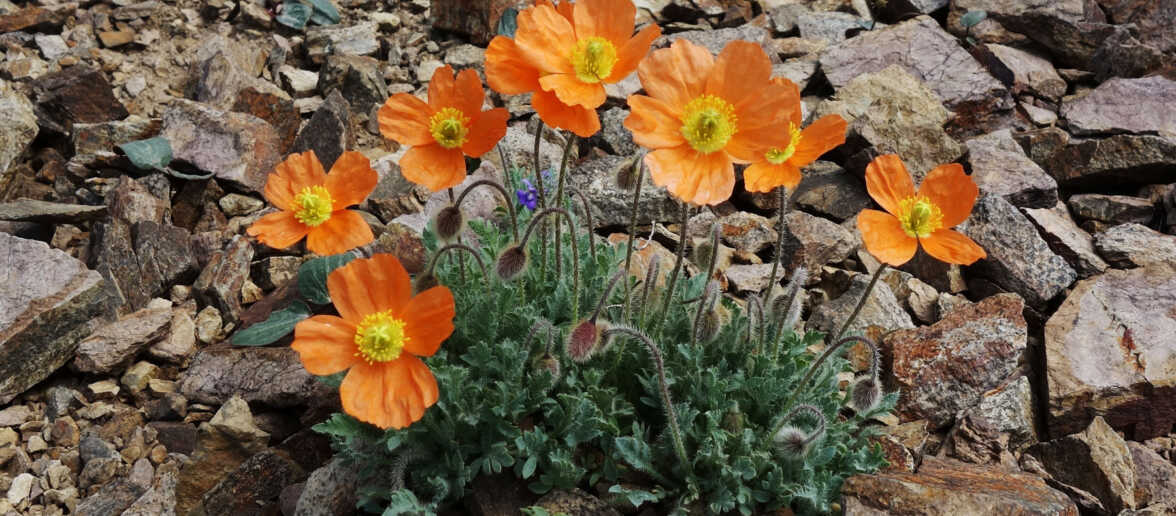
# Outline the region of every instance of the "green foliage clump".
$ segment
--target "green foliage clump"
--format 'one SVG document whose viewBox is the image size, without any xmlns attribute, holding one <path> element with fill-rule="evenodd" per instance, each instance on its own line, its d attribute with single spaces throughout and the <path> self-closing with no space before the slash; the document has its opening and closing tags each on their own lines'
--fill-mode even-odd
<svg viewBox="0 0 1176 516">
<path fill-rule="evenodd" d="M 572 253 L 565 224 L 560 273 L 556 274 L 553 249 L 541 267 L 543 239 L 535 236 L 528 241 L 528 266 L 511 282 L 494 277 L 494 257 L 516 242 L 489 222 L 469 222 L 478 242 L 469 245 L 481 254 L 492 276 L 487 278 L 470 257 L 448 252 L 437 264 L 435 278 L 453 291 L 457 305 L 456 330 L 428 362 L 440 385 L 440 399 L 420 421 L 405 429 L 382 432 L 340 413 L 316 428 L 330 436 L 337 452 L 353 462 L 360 472 L 361 506 L 386 515 L 428 513 L 463 499 L 477 476 L 508 471 L 537 493 L 581 487 L 620 507 L 653 504 L 658 513 L 746 514 L 788 506 L 801 513 L 828 513 L 845 477 L 875 470 L 885 463 L 880 449 L 868 440 L 878 432 L 865 421 L 892 408 L 896 397 L 887 395 L 870 413 L 853 414 L 839 390 L 835 375 L 848 369 L 847 361 L 835 357 L 824 362 L 793 402 L 815 408 L 828 424 L 800 411 L 788 421 L 790 431 L 815 434 L 799 451 L 778 446 L 773 439 L 797 387 L 815 357 L 805 349 L 821 340 L 820 333 L 762 332 L 733 299 L 725 299 L 706 315 L 720 327 L 695 344 L 691 335 L 698 300 L 706 291 L 703 274 L 677 282 L 669 313 L 660 314 L 666 293 L 657 289 L 643 301 L 641 284 L 618 285 L 604 302 L 599 328 L 623 327 L 649 333 L 660 352 L 687 462 L 681 460 L 670 432 L 657 369 L 646 344 L 626 333 L 607 332 L 585 362 L 572 361 L 564 348 L 571 329 L 589 318 L 612 276 L 625 265 L 625 245 L 592 244 L 582 227 L 576 229 L 580 291 L 574 292 Z M 426 231 L 426 248 L 432 253 L 442 246 Z M 778 343 L 759 344 L 760 334 L 781 335 Z"/>
</svg>

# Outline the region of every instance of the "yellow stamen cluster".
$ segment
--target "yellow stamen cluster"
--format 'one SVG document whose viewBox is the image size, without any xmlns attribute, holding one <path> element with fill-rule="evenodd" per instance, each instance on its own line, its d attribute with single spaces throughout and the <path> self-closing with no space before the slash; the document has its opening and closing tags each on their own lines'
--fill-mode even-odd
<svg viewBox="0 0 1176 516">
<path fill-rule="evenodd" d="M 430 133 L 439 145 L 447 149 L 457 148 L 464 144 L 468 138 L 470 120 L 461 110 L 451 107 L 446 107 L 436 112 L 430 119 Z"/>
<path fill-rule="evenodd" d="M 789 122 L 790 141 L 788 145 L 783 149 L 773 148 L 765 154 L 765 158 L 769 163 L 778 165 L 785 162 L 792 157 L 796 150 L 797 146 L 801 139 L 801 128 Z"/>
<path fill-rule="evenodd" d="M 597 83 L 609 76 L 618 60 L 616 48 L 609 40 L 601 37 L 590 37 L 579 40 L 573 50 L 570 58 L 576 75 L 579 80 L 586 83 Z"/>
<path fill-rule="evenodd" d="M 308 226 L 315 227 L 327 221 L 330 217 L 333 210 L 333 201 L 328 190 L 322 186 L 305 187 L 294 199 L 295 218 L 300 222 Z"/>
<path fill-rule="evenodd" d="M 925 238 L 943 227 L 943 215 L 941 209 L 924 196 L 914 196 L 901 200 L 897 216 L 905 233 L 912 237 Z"/>
<path fill-rule="evenodd" d="M 367 315 L 358 326 L 354 338 L 356 344 L 358 348 L 356 355 L 362 358 L 369 364 L 394 360 L 400 356 L 405 345 L 410 340 L 405 334 L 405 322 L 392 316 L 389 312 L 385 311 Z"/>
<path fill-rule="evenodd" d="M 737 130 L 737 118 L 732 105 L 722 98 L 712 95 L 702 95 L 689 102 L 683 110 L 681 133 L 690 145 L 699 152 L 708 153 L 723 149 Z"/>
</svg>

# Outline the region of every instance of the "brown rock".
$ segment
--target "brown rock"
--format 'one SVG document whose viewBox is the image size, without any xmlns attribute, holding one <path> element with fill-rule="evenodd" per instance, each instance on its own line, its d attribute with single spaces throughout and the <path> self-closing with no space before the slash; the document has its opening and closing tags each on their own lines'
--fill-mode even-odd
<svg viewBox="0 0 1176 516">
<path fill-rule="evenodd" d="M 162 134 L 171 142 L 175 159 L 184 161 L 201 171 L 214 174 L 217 178 L 230 181 L 255 192 L 261 192 L 269 174 L 281 160 L 279 134 L 266 121 L 251 115 L 221 111 L 199 103 L 178 99 L 164 112 Z"/>
<path fill-rule="evenodd" d="M 1133 439 L 1145 439 L 1169 433 L 1176 419 L 1176 341 L 1171 338 L 1176 330 L 1176 264 L 1160 264 L 1129 270 L 1113 270 L 1077 283 L 1069 295 L 1045 325 L 1045 347 L 1050 411 L 1049 428 L 1056 435 L 1082 430 L 1094 415 L 1101 415 L 1115 428 L 1127 430 Z"/>
<path fill-rule="evenodd" d="M 963 514 L 1004 514 L 1066 516 L 1078 516 L 1078 509 L 1065 495 L 1048 487 L 1038 476 L 1020 473 L 1010 473 L 1001 469 L 967 464 L 948 459 L 927 456 L 922 463 L 918 473 L 897 472 L 872 475 L 858 475 L 847 479 L 842 488 L 843 505 L 846 516 L 886 515 L 941 516 Z"/>
<path fill-rule="evenodd" d="M 351 105 L 338 90 L 332 90 L 322 105 L 317 109 L 312 117 L 301 129 L 290 150 L 291 154 L 309 150 L 313 151 L 325 170 L 329 172 L 334 163 L 343 152 L 354 147 L 356 135 L 351 123 Z"/>
<path fill-rule="evenodd" d="M 1064 204 L 1060 203 L 1050 208 L 1028 209 L 1024 210 L 1026 217 L 1032 221 L 1052 251 L 1067 261 L 1075 269 L 1080 280 L 1102 272 L 1109 266 L 1095 251 L 1092 236 L 1081 228 L 1074 222 Z"/>
<path fill-rule="evenodd" d="M 254 424 L 248 405 L 238 396 L 227 401 L 210 421 L 200 426 L 195 450 L 189 463 L 181 470 L 177 489 L 176 514 L 187 514 L 199 505 L 204 494 L 249 458 L 265 449 L 269 436 Z"/>
<path fill-rule="evenodd" d="M 1079 218 L 1085 220 L 1092 220 L 1109 224 L 1139 223 L 1144 224 L 1149 223 L 1155 214 L 1155 208 L 1152 202 L 1146 199 L 1121 195 L 1091 194 L 1078 194 L 1070 197 L 1067 202 L 1072 212 Z"/>
<path fill-rule="evenodd" d="M 193 286 L 194 294 L 202 303 L 216 307 L 224 318 L 231 321 L 237 319 L 241 312 L 240 292 L 248 278 L 250 265 L 253 255 L 252 245 L 246 237 L 238 235 L 229 244 L 227 248 L 215 254 L 201 273 Z"/>
<path fill-rule="evenodd" d="M 1155 451 L 1140 443 L 1127 440 L 1126 445 L 1130 450 L 1136 479 L 1135 493 L 1137 506 L 1143 507 L 1155 504 L 1162 504 L 1172 507 L 1176 507 L 1176 466 Z"/>
<path fill-rule="evenodd" d="M 1054 479 L 1092 493 L 1113 514 L 1136 507 L 1134 466 L 1131 453 L 1123 439 L 1100 417 L 1095 417 L 1091 424 L 1082 432 L 1033 446 L 1026 452 L 1037 458 Z"/>
<path fill-rule="evenodd" d="M 968 161 L 971 166 L 971 176 L 981 191 L 991 194 L 1001 195 L 1013 205 L 1022 208 L 1041 208 L 1054 206 L 1058 202 L 1057 182 L 1028 157 L 1012 137 L 1010 130 L 1006 129 L 968 140 L 965 144 L 968 149 Z"/>
<path fill-rule="evenodd" d="M 283 156 L 287 154 L 297 135 L 301 120 L 300 114 L 291 99 L 283 97 L 251 87 L 246 87 L 238 92 L 231 111 L 252 115 L 267 122 L 274 128 L 278 135 L 278 153 Z"/>
<path fill-rule="evenodd" d="M 1131 223 L 1118 225 L 1097 234 L 1094 241 L 1095 248 L 1113 267 L 1126 268 L 1176 263 L 1176 236 L 1163 234 L 1140 224 Z"/>
<path fill-rule="evenodd" d="M 517 6 L 519 2 L 512 0 L 441 0 L 431 6 L 433 28 L 468 35 L 475 44 L 486 46 L 492 37 L 496 35 L 498 23 L 503 13 L 508 7 Z"/>
<path fill-rule="evenodd" d="M 276 501 L 282 489 L 288 485 L 304 480 L 308 474 L 284 452 L 273 449 L 266 449 L 243 462 L 204 495 L 202 502 L 205 514 L 209 516 L 259 516 L 266 514 L 265 505 Z"/>
<path fill-rule="evenodd" d="M 154 308 L 141 310 L 94 331 L 92 335 L 79 343 L 74 366 L 80 371 L 92 373 L 118 373 L 141 351 L 165 336 L 170 328 L 171 316 L 171 308 Z"/>
<path fill-rule="evenodd" d="M 99 69 L 86 67 L 72 67 L 65 70 L 48 74 L 37 79 L 31 83 L 36 99 L 36 103 L 43 113 L 42 121 L 51 124 L 51 129 L 63 134 L 68 134 L 74 123 L 96 123 L 122 119 L 128 116 L 128 111 L 114 96 L 112 87 L 103 72 Z"/>
<path fill-rule="evenodd" d="M 1026 91 L 1055 102 L 1067 92 L 1068 86 L 1066 82 L 1057 72 L 1048 59 L 1026 51 L 999 44 L 991 44 L 983 46 L 992 56 L 984 62 L 991 72 L 1015 93 Z M 990 57 L 979 52 L 981 56 Z"/>
<path fill-rule="evenodd" d="M 246 401 L 261 403 L 276 407 L 287 407 L 313 404 L 337 398 L 330 389 L 318 381 L 303 368 L 296 352 L 287 347 L 281 348 L 209 348 L 199 351 L 193 358 L 189 369 L 180 375 L 178 389 L 186 397 L 195 402 L 209 404 L 223 403 L 235 395 L 242 396 Z"/>
<path fill-rule="evenodd" d="M 1025 304 L 1017 295 L 1003 294 L 986 299 L 977 304 L 956 310 L 932 326 L 911 330 L 901 330 L 888 335 L 882 345 L 887 381 L 903 392 L 897 411 L 904 420 L 927 419 L 937 428 L 950 424 L 957 414 L 980 403 L 984 393 L 999 386 L 1016 371 L 1027 346 L 1027 325 L 1022 313 Z"/>
<path fill-rule="evenodd" d="M 133 42 L 136 34 L 133 30 L 127 29 L 128 30 L 110 31 L 102 31 L 97 34 L 104 48 L 112 48 L 121 46 Z"/>
<path fill-rule="evenodd" d="M 55 28 L 59 28 L 64 22 L 69 13 L 67 9 L 47 9 L 31 6 L 14 12 L 0 15 L 0 34 L 19 31 L 34 32 L 45 32 Z"/>
<path fill-rule="evenodd" d="M 388 253 L 397 257 L 405 268 L 411 275 L 422 271 L 427 264 L 428 256 L 421 235 L 407 226 L 397 223 L 390 223 L 385 226 L 385 230 L 376 240 L 372 247 L 374 253 Z"/>
<path fill-rule="evenodd" d="M 598 498 L 575 488 L 571 490 L 555 490 L 548 493 L 535 502 L 536 506 L 542 507 L 552 513 L 558 513 L 575 514 L 585 516 L 620 516 L 620 513 Z"/>
<path fill-rule="evenodd" d="M 1176 181 L 1176 176 L 1172 171 L 1176 169 L 1176 138 L 1160 136 L 1121 134 L 1108 137 L 1071 141 L 1069 134 L 1057 127 L 1041 129 L 1020 134 L 1016 138 L 1032 159 L 1056 179 L 1062 188 L 1089 188 L 1119 187 L 1125 184 L 1141 185 Z"/>
</svg>

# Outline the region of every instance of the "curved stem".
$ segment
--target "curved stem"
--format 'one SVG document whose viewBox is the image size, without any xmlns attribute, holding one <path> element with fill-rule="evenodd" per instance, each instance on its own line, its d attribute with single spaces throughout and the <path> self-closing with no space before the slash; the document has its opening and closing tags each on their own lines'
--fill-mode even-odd
<svg viewBox="0 0 1176 516">
<path fill-rule="evenodd" d="M 616 284 L 627 272 L 622 270 L 620 270 L 613 274 L 604 290 L 596 307 L 590 319 L 591 323 L 595 323 L 605 305 L 606 301 L 613 290 Z"/>
<path fill-rule="evenodd" d="M 659 389 L 661 396 L 675 450 L 684 469 L 688 472 L 692 469 L 686 453 L 676 413 L 670 395 L 664 361 L 659 348 L 649 337 L 638 330 L 621 326 L 608 329 L 604 333 L 604 339 L 616 334 L 623 334 L 631 337 L 645 344 L 652 358 L 658 375 Z"/>
<path fill-rule="evenodd" d="M 655 324 L 656 331 L 654 333 L 660 334 L 662 324 L 667 317 L 674 295 L 674 289 L 682 267 L 688 232 L 689 209 L 686 203 L 682 201 L 680 212 L 680 228 L 679 243 L 676 255 L 675 264 L 668 283 L 660 319 Z"/>
<path fill-rule="evenodd" d="M 826 349 L 810 366 L 804 377 L 801 380 L 793 389 L 792 393 L 782 406 L 782 410 L 789 410 L 806 385 L 812 378 L 827 359 L 835 354 L 846 345 L 853 342 L 861 342 L 870 347 L 874 357 L 877 357 L 878 349 L 875 343 L 869 339 L 861 336 L 850 336 L 842 339 Z M 769 435 L 769 438 L 779 432 L 786 423 L 788 419 L 784 419 L 775 427 Z"/>
<path fill-rule="evenodd" d="M 773 257 L 773 264 L 767 289 L 765 292 L 763 301 L 765 305 L 769 305 L 771 301 L 771 296 L 776 286 L 776 280 L 781 259 L 784 237 L 785 222 L 784 218 L 787 208 L 787 189 L 783 187 L 776 188 L 778 208 L 777 213 L 777 230 L 778 236 Z"/>
<path fill-rule="evenodd" d="M 520 247 L 525 249 L 526 244 L 532 234 L 534 229 L 540 221 L 550 215 L 556 214 L 562 217 L 562 220 L 570 227 L 572 227 L 572 220 L 568 212 L 559 208 L 545 208 L 537 213 L 532 219 L 525 232 L 522 240 L 519 244 Z M 580 274 L 578 256 L 578 245 L 575 238 L 571 239 L 573 266 L 572 315 L 572 321 L 578 318 Z"/>
<path fill-rule="evenodd" d="M 594 262 L 596 259 L 596 245 L 591 206 L 585 195 L 578 189 L 570 187 L 569 192 L 579 198 L 582 204 L 586 220 L 590 246 L 591 255 Z"/>
<path fill-rule="evenodd" d="M 631 213 L 628 242 L 626 248 L 626 255 L 624 265 L 624 270 L 629 271 L 630 269 L 633 250 L 635 243 L 637 222 L 639 213 L 638 209 L 642 187 L 643 177 L 644 176 L 642 167 L 643 157 L 638 157 L 633 166 L 636 174 Z M 628 320 L 629 306 L 628 283 L 626 286 L 626 303 L 623 311 L 622 320 Z M 641 308 L 642 312 L 644 312 L 644 307 Z"/>
<path fill-rule="evenodd" d="M 427 275 L 433 275 L 437 261 L 442 254 L 451 251 L 459 250 L 464 251 L 472 255 L 482 271 L 487 295 L 489 295 L 491 286 L 488 271 L 479 253 L 471 247 L 460 243 L 453 243 L 442 247 L 434 254 L 425 270 Z"/>
<path fill-rule="evenodd" d="M 854 310 L 834 336 L 834 340 L 840 339 L 850 327 L 862 310 L 880 277 L 882 273 L 888 265 L 882 262 L 876 270 Z"/>
<path fill-rule="evenodd" d="M 649 295 L 660 274 L 660 261 L 654 261 L 647 266 L 646 276 L 642 286 L 642 291 L 640 297 L 639 310 L 637 320 L 644 326 L 646 310 L 649 299 Z"/>
<path fill-rule="evenodd" d="M 711 310 L 712 301 L 718 293 L 718 282 L 714 281 L 708 281 L 698 307 L 695 314 L 692 327 L 691 344 L 692 347 L 696 346 L 700 337 L 699 332 L 700 325 L 703 315 L 706 311 Z"/>
<path fill-rule="evenodd" d="M 528 347 L 533 339 L 540 329 L 548 329 L 548 338 L 546 343 L 545 352 L 550 352 L 551 344 L 553 340 L 552 333 L 553 325 L 545 319 L 538 319 L 532 326 L 524 342 L 524 347 Z"/>
<path fill-rule="evenodd" d="M 514 206 L 508 192 L 505 187 L 493 180 L 487 179 L 483 179 L 474 182 L 465 188 L 454 203 L 455 207 L 460 210 L 461 205 L 469 193 L 476 188 L 480 186 L 489 186 L 495 189 L 501 194 L 508 209 L 511 218 L 513 238 L 517 240 L 519 235 L 518 234 L 517 218 Z"/>
<path fill-rule="evenodd" d="M 554 203 L 556 207 L 563 207 L 563 193 L 566 173 L 566 169 L 570 155 L 570 152 L 575 141 L 575 136 L 572 134 L 568 134 L 562 157 L 559 171 L 557 179 L 557 188 Z M 561 245 L 562 229 L 561 223 L 558 220 L 555 225 L 554 246 L 555 272 L 558 277 L 562 272 L 562 249 Z M 568 226 L 569 232 L 574 236 L 574 227 L 569 222 Z"/>
<path fill-rule="evenodd" d="M 770 341 L 773 346 L 773 361 L 779 356 L 780 346 L 779 339 L 785 326 L 794 326 L 801 307 L 799 297 L 804 284 L 807 280 L 807 269 L 802 266 L 794 270 L 793 276 L 782 295 L 788 300 L 788 309 L 781 314 L 775 314 L 777 321 Z M 774 301 L 773 309 L 777 308 Z"/>
<path fill-rule="evenodd" d="M 458 259 L 460 267 L 460 277 L 463 284 L 466 280 L 466 272 L 464 258 L 459 254 Z M 448 196 L 451 203 L 455 203 L 455 197 L 454 191 L 451 186 L 448 190 Z M 461 244 L 461 236 L 460 231 L 456 237 L 457 243 Z"/>
<path fill-rule="evenodd" d="M 543 128 L 543 121 L 537 120 L 533 151 L 533 160 L 535 184 L 538 191 L 538 200 L 540 208 L 546 208 L 546 198 L 544 184 L 542 178 L 540 160 L 540 151 Z M 546 279 L 546 273 L 547 241 L 546 226 L 545 224 L 542 240 L 539 263 L 540 265 L 541 278 Z"/>
</svg>

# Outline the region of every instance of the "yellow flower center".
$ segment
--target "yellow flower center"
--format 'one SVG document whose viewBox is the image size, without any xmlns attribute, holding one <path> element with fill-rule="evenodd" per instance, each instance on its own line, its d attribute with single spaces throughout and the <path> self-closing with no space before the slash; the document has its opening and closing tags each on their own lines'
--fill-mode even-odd
<svg viewBox="0 0 1176 516">
<path fill-rule="evenodd" d="M 435 113 L 430 120 L 430 132 L 437 143 L 444 148 L 449 149 L 460 147 L 468 140 L 468 127 L 470 120 L 461 110 L 451 107 L 446 107 Z"/>
<path fill-rule="evenodd" d="M 367 315 L 358 326 L 354 338 L 358 351 L 356 355 L 361 357 L 369 364 L 394 360 L 400 356 L 405 344 L 410 340 L 405 334 L 405 324 L 403 320 L 392 317 L 389 312 L 385 311 Z"/>
<path fill-rule="evenodd" d="M 601 37 L 589 37 L 578 41 L 571 55 L 571 61 L 577 78 L 584 83 L 598 83 L 610 75 L 614 66 L 618 60 L 616 48 L 610 41 Z"/>
<path fill-rule="evenodd" d="M 785 162 L 792 157 L 796 150 L 797 146 L 801 139 L 801 129 L 790 122 L 789 124 L 790 138 L 789 143 L 784 149 L 774 148 L 765 153 L 765 158 L 769 163 L 778 165 Z"/>
<path fill-rule="evenodd" d="M 689 102 L 683 110 L 683 125 L 681 129 L 682 135 L 693 148 L 699 152 L 708 153 L 723 149 L 737 130 L 737 118 L 732 105 L 723 99 L 713 95 L 702 95 Z"/>
<path fill-rule="evenodd" d="M 294 204 L 297 208 L 295 212 L 295 218 L 300 222 L 308 226 L 314 227 L 323 223 L 329 219 L 333 210 L 333 201 L 327 189 L 322 186 L 311 186 L 303 189 L 294 199 Z"/>
<path fill-rule="evenodd" d="M 943 215 L 941 209 L 924 196 L 913 196 L 900 201 L 899 212 L 897 216 L 905 233 L 912 237 L 925 238 L 943 227 Z"/>
</svg>

